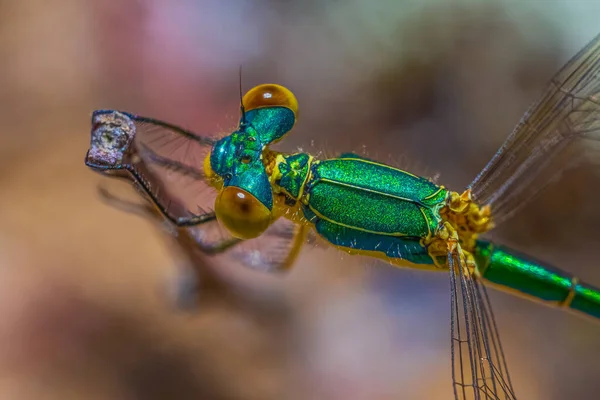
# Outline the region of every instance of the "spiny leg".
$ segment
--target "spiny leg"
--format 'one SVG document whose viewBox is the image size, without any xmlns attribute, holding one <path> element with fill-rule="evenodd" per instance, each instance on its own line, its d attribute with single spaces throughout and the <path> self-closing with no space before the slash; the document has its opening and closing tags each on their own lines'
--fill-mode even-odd
<svg viewBox="0 0 600 400">
<path fill-rule="evenodd" d="M 154 220 L 160 220 L 164 214 L 157 205 L 153 201 L 149 201 L 145 204 L 141 204 L 126 200 L 119 197 L 110 192 L 107 188 L 100 185 L 98 189 L 101 199 L 109 205 L 123 211 Z M 211 255 L 215 255 L 226 251 L 242 240 L 235 238 L 225 238 L 213 244 L 204 243 L 194 238 L 189 232 L 185 232 L 185 235 L 189 236 L 191 240 L 186 240 L 186 243 L 190 244 L 206 254 Z M 162 219 L 161 226 L 168 231 L 170 235 L 177 237 L 182 237 L 182 232 L 174 227 L 170 218 L 168 222 Z M 211 222 L 216 223 L 216 218 L 213 212 L 197 217 L 202 217 L 202 221 L 194 225 L 199 225 Z M 140 190 L 140 185 L 135 188 L 146 194 L 146 190 Z M 128 178 L 122 178 L 125 179 L 130 182 Z"/>
<path fill-rule="evenodd" d="M 179 227 L 191 227 L 215 220 L 217 219 L 213 212 L 197 215 L 192 215 L 185 217 L 175 217 L 168 212 L 169 205 L 168 203 L 165 207 L 153 192 L 146 181 L 137 171 L 132 169 L 130 171 L 139 187 L 155 206 L 161 214 L 176 226 Z"/>
<path fill-rule="evenodd" d="M 429 255 L 432 257 L 436 266 L 443 269 L 448 267 L 449 260 L 448 257 L 449 251 L 456 252 L 461 259 L 461 264 L 470 271 L 474 271 L 476 266 L 474 259 L 471 253 L 463 250 L 460 244 L 460 238 L 457 231 L 450 222 L 446 221 L 441 226 L 436 233 L 436 236 L 428 243 L 424 243 L 427 247 Z"/>
<path fill-rule="evenodd" d="M 159 192 L 165 190 L 161 181 L 155 181 L 151 184 L 150 179 L 154 179 L 156 173 L 151 171 L 149 165 L 157 166 L 162 168 L 167 171 L 171 171 L 182 177 L 191 178 L 190 182 L 199 181 L 204 181 L 207 179 L 202 171 L 196 168 L 159 155 L 142 143 L 138 143 L 138 149 L 139 153 L 137 157 L 133 157 L 132 162 L 127 168 L 127 170 L 137 183 L 137 188 L 145 194 L 161 213 L 166 218 L 178 227 L 192 227 L 215 219 L 214 213 L 195 214 L 189 211 L 187 216 L 178 216 L 172 215 L 169 211 L 173 202 L 171 198 L 161 200 L 159 197 Z"/>
</svg>

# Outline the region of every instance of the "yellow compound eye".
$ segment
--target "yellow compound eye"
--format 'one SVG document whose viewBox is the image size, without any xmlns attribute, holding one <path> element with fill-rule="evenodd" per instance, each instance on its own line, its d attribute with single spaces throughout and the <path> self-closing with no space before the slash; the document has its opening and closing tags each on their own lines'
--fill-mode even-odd
<svg viewBox="0 0 600 400">
<path fill-rule="evenodd" d="M 296 117 L 298 116 L 298 103 L 296 98 L 290 90 L 282 86 L 275 84 L 263 84 L 255 87 L 245 94 L 242 100 L 245 110 L 248 111 L 259 108 L 264 107 L 280 106 L 288 108 L 293 112 Z"/>
<path fill-rule="evenodd" d="M 215 204 L 215 211 L 217 218 L 220 222 L 229 232 L 232 236 L 242 239 L 251 239 L 259 236 L 270 226 L 272 219 L 272 212 L 256 198 L 246 191 L 236 187 L 231 186 L 223 189 L 217 198 Z"/>
<path fill-rule="evenodd" d="M 223 184 L 222 178 L 217 175 L 212 169 L 210 159 L 211 154 L 210 153 L 204 159 L 203 167 L 204 173 L 209 184 L 217 189 L 221 188 Z"/>
</svg>

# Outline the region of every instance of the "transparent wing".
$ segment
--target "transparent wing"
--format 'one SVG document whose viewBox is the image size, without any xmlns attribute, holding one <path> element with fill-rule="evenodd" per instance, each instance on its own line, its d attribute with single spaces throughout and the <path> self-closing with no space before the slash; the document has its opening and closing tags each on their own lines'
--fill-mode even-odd
<svg viewBox="0 0 600 400">
<path fill-rule="evenodd" d="M 212 212 L 217 191 L 211 187 L 204 174 L 203 166 L 205 158 L 209 155 L 216 138 L 200 136 L 179 127 L 154 119 L 136 116 L 131 116 L 135 126 L 135 135 L 132 145 L 132 149 L 137 156 L 132 158 L 132 166 L 144 179 L 150 195 L 155 198 L 157 203 L 161 205 L 168 216 L 180 223 L 190 220 L 193 225 L 196 216 Z"/>
<path fill-rule="evenodd" d="M 485 287 L 473 277 L 456 253 L 448 253 L 448 261 L 450 272 L 451 294 L 451 347 L 452 375 L 455 400 L 477 400 L 481 399 L 512 400 L 516 398 L 512 386 L 493 313 Z"/>
<path fill-rule="evenodd" d="M 280 218 L 274 223 L 260 236 L 256 238 L 242 241 L 226 253 L 221 258 L 230 258 L 245 267 L 265 272 L 286 272 L 291 268 L 304 244 L 308 233 L 308 227 L 295 224 L 285 218 Z"/>
<path fill-rule="evenodd" d="M 291 267 L 299 253 L 308 235 L 306 227 L 294 224 L 287 219 L 279 219 L 272 225 L 258 238 L 247 240 L 236 239 L 225 233 L 216 220 L 208 221 L 197 226 L 178 228 L 165 218 L 148 198 L 144 199 L 144 192 L 129 181 L 129 187 L 123 185 L 117 190 L 114 185 L 101 185 L 99 189 L 101 197 L 107 204 L 120 210 L 160 222 L 162 227 L 170 234 L 176 236 L 183 234 L 189 235 L 200 250 L 209 255 L 217 262 L 221 262 L 229 264 L 236 263 L 244 267 L 267 272 L 287 271 Z M 127 194 L 125 189 L 130 189 Z"/>
<path fill-rule="evenodd" d="M 598 150 L 597 144 L 600 140 L 600 34 L 566 64 L 552 79 L 540 100 L 531 107 L 511 134 L 492 159 L 469 186 L 473 197 L 479 204 L 491 206 L 495 223 L 498 224 L 507 219 L 524 204 L 549 184 L 560 177 L 560 173 L 587 160 L 597 160 Z M 595 157 L 585 157 L 585 151 L 591 151 Z"/>
</svg>

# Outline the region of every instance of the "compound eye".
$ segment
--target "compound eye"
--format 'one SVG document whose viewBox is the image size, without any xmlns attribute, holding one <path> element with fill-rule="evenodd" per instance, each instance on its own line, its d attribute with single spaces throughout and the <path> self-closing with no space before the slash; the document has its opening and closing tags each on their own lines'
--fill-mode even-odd
<svg viewBox="0 0 600 400">
<path fill-rule="evenodd" d="M 293 112 L 295 117 L 297 117 L 298 111 L 298 103 L 296 98 L 290 90 L 282 86 L 275 84 L 262 84 L 253 88 L 244 95 L 242 102 L 246 111 L 264 107 L 277 107 L 275 106 L 285 107 L 289 109 Z"/>
<path fill-rule="evenodd" d="M 211 166 L 211 153 L 209 152 L 205 158 L 203 165 L 203 170 L 206 177 L 208 183 L 212 186 L 217 189 L 221 188 L 223 184 L 223 179 L 218 175 L 214 172 Z"/>
<path fill-rule="evenodd" d="M 215 201 L 215 212 L 218 220 L 229 232 L 232 236 L 242 239 L 251 239 L 259 236 L 270 226 L 272 219 L 272 214 L 270 210 L 255 197 L 246 191 L 233 186 L 230 186 L 223 189 Z"/>
</svg>

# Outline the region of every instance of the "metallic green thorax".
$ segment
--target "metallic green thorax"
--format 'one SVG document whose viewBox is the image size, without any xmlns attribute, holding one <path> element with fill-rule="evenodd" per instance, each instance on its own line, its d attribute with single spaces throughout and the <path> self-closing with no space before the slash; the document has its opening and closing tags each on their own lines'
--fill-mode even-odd
<svg viewBox="0 0 600 400">
<path fill-rule="evenodd" d="M 293 199 L 297 201 L 302 193 L 302 188 L 308 178 L 310 165 L 309 162 L 311 158 L 307 153 L 299 153 L 297 154 L 287 155 L 283 155 L 283 161 L 277 165 L 281 177 L 278 183 L 285 193 Z"/>
<path fill-rule="evenodd" d="M 282 190 L 291 197 L 302 202 L 305 217 L 314 224 L 318 233 L 332 244 L 356 250 L 381 252 L 390 258 L 401 258 L 417 264 L 433 264 L 423 243 L 431 238 L 441 221 L 439 210 L 445 203 L 447 191 L 428 180 L 388 166 L 349 153 L 337 158 L 309 163 L 310 157 L 304 154 L 286 156 L 278 166 L 281 177 L 279 184 Z"/>
<path fill-rule="evenodd" d="M 498 246 L 486 241 L 478 241 L 474 254 L 479 274 L 485 279 L 495 284 L 513 289 L 525 295 L 536 298 L 554 305 L 561 305 L 594 317 L 600 318 L 600 289 L 591 286 L 581 282 L 575 277 L 567 273 L 506 248 Z"/>
<path fill-rule="evenodd" d="M 307 154 L 280 155 L 276 160 L 275 170 L 266 171 L 271 162 L 264 158 L 266 148 L 283 137 L 294 125 L 296 119 L 292 110 L 284 107 L 264 107 L 251 110 L 243 114 L 238 130 L 215 143 L 210 158 L 211 169 L 223 179 L 223 187 L 234 186 L 247 191 L 272 211 L 274 204 L 272 191 L 285 193 L 289 207 L 300 202 L 305 218 L 314 224 L 318 233 L 332 244 L 354 250 L 378 252 L 392 259 L 402 259 L 418 264 L 433 264 L 426 247 L 441 222 L 439 211 L 445 203 L 447 191 L 428 180 L 388 166 L 349 153 L 338 158 L 316 162 Z"/>
<path fill-rule="evenodd" d="M 438 210 L 443 204 L 446 197 L 446 191 L 428 180 L 391 167 L 355 156 L 347 155 L 343 158 L 327 160 L 314 164 L 312 178 L 307 186 L 308 206 L 312 212 L 322 219 L 344 226 L 368 232 L 402 237 L 423 238 L 430 237 L 441 221 Z"/>
</svg>

